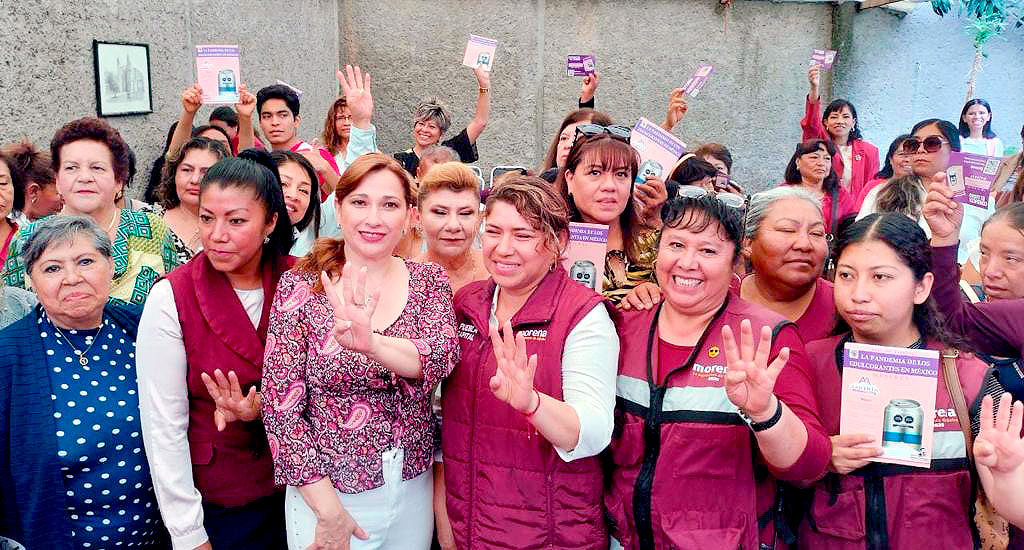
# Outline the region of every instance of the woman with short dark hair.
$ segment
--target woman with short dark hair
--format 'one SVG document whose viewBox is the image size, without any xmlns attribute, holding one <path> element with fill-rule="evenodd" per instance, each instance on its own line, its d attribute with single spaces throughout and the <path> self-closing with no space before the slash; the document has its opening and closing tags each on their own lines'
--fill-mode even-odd
<svg viewBox="0 0 1024 550">
<path fill-rule="evenodd" d="M 801 186 L 820 198 L 824 217 L 826 234 L 832 234 L 837 231 L 841 220 L 858 212 L 853 195 L 847 190 L 841 187 L 832 162 L 837 150 L 832 141 L 821 139 L 811 139 L 797 145 L 796 149 L 785 170 L 785 182 L 781 185 Z"/>
</svg>

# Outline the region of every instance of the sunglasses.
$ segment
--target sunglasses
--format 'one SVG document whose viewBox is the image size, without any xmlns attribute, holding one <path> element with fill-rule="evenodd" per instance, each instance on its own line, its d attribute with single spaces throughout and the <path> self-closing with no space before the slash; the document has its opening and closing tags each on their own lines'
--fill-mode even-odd
<svg viewBox="0 0 1024 550">
<path fill-rule="evenodd" d="M 748 198 L 732 193 L 721 192 L 717 193 L 711 192 L 703 188 L 691 185 L 683 185 L 679 187 L 675 198 L 669 200 L 662 209 L 661 216 L 663 223 L 667 223 L 677 218 L 682 211 L 689 207 L 689 201 L 707 198 L 718 201 L 726 207 L 742 211 L 747 207 Z"/>
<path fill-rule="evenodd" d="M 574 141 L 578 139 L 581 135 L 588 138 L 607 134 L 614 138 L 629 143 L 631 129 L 625 126 L 615 125 L 606 126 L 593 124 L 584 124 L 576 127 Z"/>
<path fill-rule="evenodd" d="M 922 140 L 913 137 L 906 140 L 902 143 L 902 149 L 904 153 L 912 154 L 917 153 L 922 145 L 926 153 L 933 153 L 939 151 L 944 144 L 950 143 L 937 136 L 930 136 Z"/>
</svg>

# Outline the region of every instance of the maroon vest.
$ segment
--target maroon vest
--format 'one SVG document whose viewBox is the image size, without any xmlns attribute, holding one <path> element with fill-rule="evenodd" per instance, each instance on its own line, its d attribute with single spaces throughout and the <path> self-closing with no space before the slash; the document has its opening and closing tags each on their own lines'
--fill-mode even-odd
<svg viewBox="0 0 1024 550">
<path fill-rule="evenodd" d="M 597 456 L 565 463 L 545 438 L 534 432 L 525 417 L 495 397 L 487 384 L 497 368 L 487 330 L 495 286 L 491 280 L 472 283 L 460 290 L 454 301 L 459 323 L 461 360 L 446 382 L 442 394 L 442 440 L 448 511 L 457 546 L 464 550 L 479 548 L 535 548 L 576 550 L 607 547 L 602 504 L 602 474 Z M 538 354 L 538 364 L 534 382 L 536 390 L 562 400 L 561 357 L 566 337 L 577 323 L 595 307 L 602 307 L 600 295 L 570 280 L 561 267 L 548 274 L 512 320 L 514 331 L 525 335 L 529 354 Z"/>
<path fill-rule="evenodd" d="M 254 328 L 240 301 L 223 273 L 213 267 L 202 252 L 166 277 L 171 285 L 181 328 L 188 366 L 189 416 L 188 438 L 195 484 L 205 502 L 226 507 L 241 506 L 274 492 L 273 466 L 265 431 L 261 420 L 229 423 L 223 432 L 218 432 L 213 421 L 215 404 L 200 376 L 204 372 L 212 376 L 215 369 L 235 372 L 244 393 L 261 382 L 264 346 L 273 297 L 280 275 L 294 263 L 292 258 L 283 258 L 263 268 L 264 303 L 259 328 Z"/>
</svg>

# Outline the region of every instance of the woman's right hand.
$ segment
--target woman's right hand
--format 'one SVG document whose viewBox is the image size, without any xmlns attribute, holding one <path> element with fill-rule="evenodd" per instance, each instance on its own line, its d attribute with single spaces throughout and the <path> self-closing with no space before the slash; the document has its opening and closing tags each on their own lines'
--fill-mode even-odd
<svg viewBox="0 0 1024 550">
<path fill-rule="evenodd" d="M 932 235 L 931 246 L 945 246 L 957 244 L 964 215 L 963 205 L 953 200 L 954 193 L 947 183 L 945 172 L 938 172 L 933 176 L 922 210 L 922 214 L 931 229 Z"/>
<path fill-rule="evenodd" d="M 182 102 L 183 110 L 188 113 L 194 114 L 198 111 L 202 104 L 202 91 L 198 84 L 196 84 L 183 92 L 182 97 Z"/>
<path fill-rule="evenodd" d="M 872 436 L 865 434 L 844 434 L 831 436 L 832 448 L 832 456 L 829 469 L 840 474 L 845 475 L 870 463 L 869 458 L 881 456 L 883 449 L 876 447 L 860 446 L 875 441 Z"/>
<path fill-rule="evenodd" d="M 809 69 L 807 75 L 809 86 L 809 91 L 808 96 L 811 101 L 816 101 L 819 99 L 820 77 L 820 65 L 814 64 Z"/>
<path fill-rule="evenodd" d="M 352 536 L 360 540 L 368 540 L 369 536 L 355 521 L 345 509 L 341 508 L 338 512 L 329 517 L 318 518 L 315 530 L 315 540 L 306 550 L 349 550 Z"/>
<path fill-rule="evenodd" d="M 671 132 L 674 128 L 685 116 L 688 110 L 688 105 L 685 95 L 685 90 L 682 88 L 676 88 L 670 93 L 665 123 L 663 124 L 663 128 Z"/>
<path fill-rule="evenodd" d="M 369 72 L 363 72 L 359 66 L 346 65 L 344 71 L 337 70 L 337 78 L 351 113 L 353 126 L 362 129 L 368 129 L 373 113 L 373 100 L 371 88 L 371 77 Z"/>
<path fill-rule="evenodd" d="M 1021 436 L 1022 422 L 1024 415 L 1024 405 L 1019 401 L 1013 402 L 1011 394 L 1004 392 L 1000 398 L 998 413 L 994 414 L 993 400 L 991 396 L 985 396 L 982 403 L 979 433 L 974 442 L 974 453 L 977 464 L 999 474 L 1005 474 L 1013 472 L 1024 465 L 1024 440 Z"/>
</svg>

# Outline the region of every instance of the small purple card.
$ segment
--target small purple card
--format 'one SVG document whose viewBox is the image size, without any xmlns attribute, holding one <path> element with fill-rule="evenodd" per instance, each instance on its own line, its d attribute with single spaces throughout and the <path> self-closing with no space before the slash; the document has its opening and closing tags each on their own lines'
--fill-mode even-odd
<svg viewBox="0 0 1024 550">
<path fill-rule="evenodd" d="M 831 69 L 835 61 L 837 54 L 837 52 L 833 50 L 821 49 L 814 49 L 811 57 L 812 63 L 821 67 L 822 69 L 827 70 Z"/>
<path fill-rule="evenodd" d="M 567 56 L 567 76 L 572 77 L 583 77 L 593 75 L 595 71 L 595 59 L 593 55 L 588 55 L 572 54 Z"/>
<path fill-rule="evenodd" d="M 714 67 L 709 64 L 701 64 L 692 77 L 684 84 L 683 89 L 686 94 L 692 97 L 696 97 L 705 85 L 710 77 L 714 72 Z"/>
<path fill-rule="evenodd" d="M 998 171 L 1002 158 L 958 152 L 951 152 L 947 171 L 947 180 L 954 193 L 953 199 L 963 204 L 975 206 L 983 209 L 988 207 L 990 192 Z"/>
</svg>

